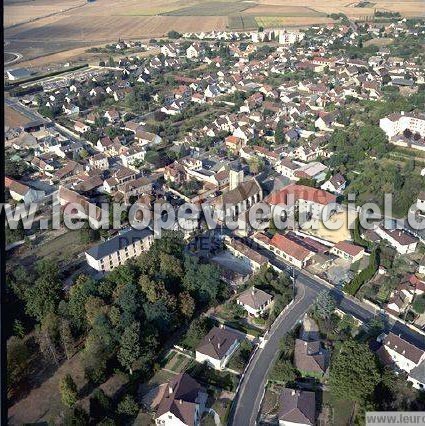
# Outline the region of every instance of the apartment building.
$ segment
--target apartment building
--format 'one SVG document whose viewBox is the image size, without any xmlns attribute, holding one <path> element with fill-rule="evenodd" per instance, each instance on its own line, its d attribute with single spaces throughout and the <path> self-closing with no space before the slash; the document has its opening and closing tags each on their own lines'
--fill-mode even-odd
<svg viewBox="0 0 425 426">
<path fill-rule="evenodd" d="M 123 264 L 130 259 L 140 255 L 142 252 L 147 251 L 153 242 L 153 232 L 149 229 L 140 230 L 130 229 L 119 233 L 118 235 L 90 249 L 85 252 L 87 263 L 93 268 L 98 271 L 107 272 Z"/>
</svg>

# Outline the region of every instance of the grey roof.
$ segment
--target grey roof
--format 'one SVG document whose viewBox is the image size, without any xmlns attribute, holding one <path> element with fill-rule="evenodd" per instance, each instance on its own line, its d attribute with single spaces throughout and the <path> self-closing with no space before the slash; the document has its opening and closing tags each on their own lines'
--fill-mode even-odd
<svg viewBox="0 0 425 426">
<path fill-rule="evenodd" d="M 414 368 L 410 371 L 409 376 L 416 380 L 422 384 L 425 384 L 425 360 L 424 360 Z"/>
<path fill-rule="evenodd" d="M 285 388 L 282 392 L 279 403 L 279 420 L 294 423 L 299 423 L 309 425 L 314 425 L 315 423 L 316 412 L 315 403 L 315 393 L 307 391 Z"/>
<path fill-rule="evenodd" d="M 7 72 L 15 78 L 22 78 L 30 76 L 31 74 L 29 70 L 24 68 L 17 68 L 19 69 L 14 69 L 7 71 Z"/>
<path fill-rule="evenodd" d="M 116 236 L 115 237 L 87 250 L 88 254 L 97 260 L 99 260 L 119 250 L 132 244 L 136 241 L 142 240 L 148 236 L 152 235 L 152 231 L 148 228 L 143 230 L 131 229 Z"/>
<path fill-rule="evenodd" d="M 238 335 L 231 330 L 217 327 L 213 327 L 208 334 L 204 337 L 199 345 L 196 349 L 196 351 L 209 356 L 215 359 L 220 360 L 222 359 L 234 342 L 239 340 Z"/>
</svg>

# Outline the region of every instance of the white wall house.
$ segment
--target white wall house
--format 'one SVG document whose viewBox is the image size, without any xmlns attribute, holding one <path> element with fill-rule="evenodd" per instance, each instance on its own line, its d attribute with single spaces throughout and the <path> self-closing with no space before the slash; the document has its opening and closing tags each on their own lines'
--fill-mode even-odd
<svg viewBox="0 0 425 426">
<path fill-rule="evenodd" d="M 250 315 L 257 317 L 261 316 L 265 311 L 269 308 L 273 298 L 271 295 L 259 289 L 253 287 L 248 289 L 239 295 L 237 299 L 237 304 L 241 305 Z"/>
<path fill-rule="evenodd" d="M 412 236 L 406 232 L 402 230 L 394 229 L 386 229 L 380 226 L 375 229 L 376 234 L 377 234 L 395 248 L 399 254 L 409 254 L 415 252 L 418 243 L 418 239 Z"/>
<path fill-rule="evenodd" d="M 204 338 L 196 349 L 195 356 L 196 361 L 200 363 L 206 363 L 215 369 L 220 370 L 224 369 L 231 357 L 238 347 L 240 343 L 240 338 L 236 333 L 227 328 L 220 327 L 213 327 L 210 331 Z"/>
</svg>

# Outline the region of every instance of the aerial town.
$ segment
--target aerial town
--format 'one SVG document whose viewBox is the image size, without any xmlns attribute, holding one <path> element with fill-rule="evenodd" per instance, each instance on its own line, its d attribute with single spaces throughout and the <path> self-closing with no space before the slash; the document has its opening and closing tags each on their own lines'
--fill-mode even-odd
<svg viewBox="0 0 425 426">
<path fill-rule="evenodd" d="M 305 27 L 245 31 L 168 32 L 167 36 L 145 40 L 123 40 L 95 48 L 110 57 L 95 64 L 63 64 L 50 69 L 13 66 L 5 72 L 5 124 L 6 282 L 6 323 L 8 424 L 109 425 L 364 425 L 369 411 L 425 411 L 425 49 L 425 19 L 392 19 L 384 23 L 354 22 L 341 16 L 335 23 Z M 180 217 L 186 206 L 199 207 L 198 216 Z M 382 213 L 366 223 L 363 217 L 373 206 Z M 252 218 L 258 205 L 269 211 L 254 224 Z M 217 219 L 211 227 L 207 212 Z"/>
</svg>

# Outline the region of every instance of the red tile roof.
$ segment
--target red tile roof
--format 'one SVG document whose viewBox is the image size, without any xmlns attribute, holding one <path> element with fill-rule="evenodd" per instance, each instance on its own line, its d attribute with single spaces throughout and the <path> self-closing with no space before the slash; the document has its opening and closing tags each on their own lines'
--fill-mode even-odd
<svg viewBox="0 0 425 426">
<path fill-rule="evenodd" d="M 313 202 L 319 204 L 325 205 L 336 202 L 336 196 L 327 192 L 323 190 L 301 185 L 294 184 L 290 184 L 278 191 L 271 194 L 265 198 L 265 202 L 272 205 L 279 205 L 277 204 L 287 205 L 288 201 L 288 197 L 293 197 L 293 203 L 301 199 L 302 200 Z"/>
<path fill-rule="evenodd" d="M 341 241 L 334 245 L 335 248 L 340 250 L 350 255 L 351 256 L 356 256 L 363 251 L 364 251 L 364 248 L 348 242 L 346 241 Z"/>
<path fill-rule="evenodd" d="M 288 255 L 298 260 L 302 261 L 306 259 L 311 253 L 310 251 L 293 241 L 280 234 L 275 234 L 271 240 L 270 239 L 270 244 L 276 247 L 284 252 Z"/>
</svg>

